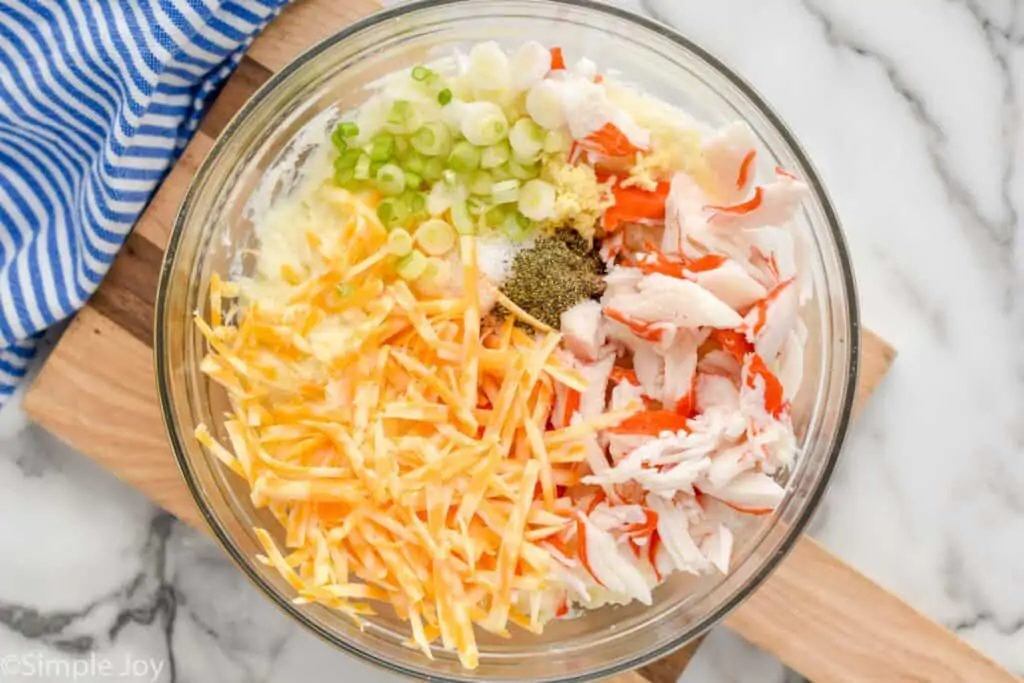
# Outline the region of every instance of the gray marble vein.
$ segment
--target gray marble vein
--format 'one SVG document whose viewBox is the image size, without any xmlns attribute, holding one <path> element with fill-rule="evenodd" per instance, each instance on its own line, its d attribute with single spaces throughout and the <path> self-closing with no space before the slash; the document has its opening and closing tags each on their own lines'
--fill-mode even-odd
<svg viewBox="0 0 1024 683">
<path fill-rule="evenodd" d="M 971 235 L 977 234 L 979 227 L 988 236 L 988 250 L 995 261 L 1007 267 L 1015 229 L 1019 223 L 1019 216 L 1010 198 L 1009 182 L 1015 167 L 1014 143 L 1019 132 L 1019 105 L 1005 50 L 996 44 L 989 30 L 985 29 L 986 44 L 1002 83 L 1001 115 L 1006 152 L 1003 156 L 1000 189 L 1000 204 L 996 217 L 987 217 L 970 189 L 964 185 L 946 153 L 950 138 L 942 125 L 930 111 L 928 103 L 916 90 L 893 59 L 850 34 L 832 20 L 825 9 L 812 0 L 801 0 L 802 8 L 821 25 L 828 43 L 831 47 L 846 50 L 877 65 L 884 73 L 892 88 L 905 103 L 926 137 L 928 153 L 936 174 L 941 180 L 949 201 L 962 218 Z M 972 5 L 971 15 L 983 26 L 991 26 Z"/>
</svg>

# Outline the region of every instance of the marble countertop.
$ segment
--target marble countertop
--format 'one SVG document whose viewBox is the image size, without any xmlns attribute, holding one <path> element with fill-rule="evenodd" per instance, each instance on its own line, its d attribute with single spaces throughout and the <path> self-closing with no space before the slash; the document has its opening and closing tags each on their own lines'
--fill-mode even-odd
<svg viewBox="0 0 1024 683">
<path fill-rule="evenodd" d="M 738 70 L 761 91 L 795 130 L 819 168 L 844 221 L 857 269 L 864 321 L 899 348 L 900 358 L 855 427 L 812 533 L 830 549 L 1018 674 L 1024 674 L 1024 357 L 1018 340 L 1024 332 L 1024 144 L 1021 126 L 1024 88 L 1024 3 L 1018 0 L 722 0 L 713 2 L 633 0 L 622 3 L 682 30 Z M 184 682 L 399 680 L 342 655 L 287 621 L 236 572 L 219 549 L 26 420 L 16 399 L 0 415 L 0 529 L 0 681 L 126 680 Z M 799 681 L 768 655 L 716 629 L 683 678 L 684 683 Z"/>
</svg>

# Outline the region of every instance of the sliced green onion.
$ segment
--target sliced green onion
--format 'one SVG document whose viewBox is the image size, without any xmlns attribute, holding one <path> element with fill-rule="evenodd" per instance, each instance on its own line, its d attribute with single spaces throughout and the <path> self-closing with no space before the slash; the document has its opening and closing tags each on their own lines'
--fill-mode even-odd
<svg viewBox="0 0 1024 683">
<path fill-rule="evenodd" d="M 519 193 L 518 207 L 520 212 L 529 219 L 539 221 L 554 217 L 555 199 L 556 194 L 554 186 L 542 180 L 534 179 L 524 184 Z"/>
<path fill-rule="evenodd" d="M 496 144 L 487 147 L 482 151 L 481 158 L 481 168 L 490 169 L 498 167 L 506 163 L 510 157 L 510 150 L 508 142 L 502 141 Z"/>
<path fill-rule="evenodd" d="M 339 133 L 338 129 L 335 129 L 331 136 L 332 143 L 339 152 L 345 152 L 348 148 L 348 144 L 343 135 Z"/>
<path fill-rule="evenodd" d="M 389 227 L 392 227 L 403 224 L 409 217 L 411 210 L 408 202 L 401 197 L 394 199 L 394 214 Z"/>
<path fill-rule="evenodd" d="M 418 192 L 413 194 L 409 200 L 409 206 L 412 213 L 416 215 L 424 213 L 426 209 L 427 199 L 424 193 Z"/>
<path fill-rule="evenodd" d="M 339 186 L 345 186 L 351 183 L 355 178 L 354 169 L 350 168 L 344 168 L 340 169 L 336 168 L 334 174 L 334 181 Z"/>
<path fill-rule="evenodd" d="M 345 138 L 351 138 L 357 136 L 359 132 L 359 126 L 352 122 L 340 122 L 334 129 L 331 136 L 332 142 L 338 150 L 343 152 L 348 146 L 348 142 Z"/>
<path fill-rule="evenodd" d="M 378 204 L 376 211 L 378 217 L 385 226 L 391 225 L 394 220 L 396 212 L 394 199 L 385 199 Z"/>
<path fill-rule="evenodd" d="M 441 180 L 446 186 L 453 187 L 458 183 L 458 177 L 455 171 L 451 169 L 444 169 L 441 174 Z"/>
<path fill-rule="evenodd" d="M 415 194 L 414 192 L 404 190 L 396 200 L 400 204 L 405 207 L 406 215 L 411 214 L 413 210 L 412 201 Z"/>
<path fill-rule="evenodd" d="M 412 236 L 404 229 L 400 228 L 396 228 L 389 233 L 387 241 L 387 251 L 393 255 L 402 257 L 407 255 L 412 251 L 413 245 Z"/>
<path fill-rule="evenodd" d="M 512 174 L 509 171 L 507 165 L 502 165 L 489 170 L 494 180 L 498 182 L 513 178 Z"/>
<path fill-rule="evenodd" d="M 387 121 L 390 124 L 397 126 L 404 126 L 413 114 L 413 108 L 410 102 L 406 100 L 396 100 L 392 106 Z"/>
<path fill-rule="evenodd" d="M 379 169 L 375 175 L 378 189 L 386 195 L 397 195 L 405 190 L 406 184 L 405 173 L 401 168 L 393 164 L 385 164 Z"/>
<path fill-rule="evenodd" d="M 504 111 L 496 103 L 485 101 L 479 101 L 465 105 L 465 112 L 462 117 L 461 126 L 461 131 L 467 140 L 475 145 L 482 146 L 493 145 L 504 139 L 508 132 L 508 122 Z"/>
<path fill-rule="evenodd" d="M 474 223 L 468 209 L 466 201 L 458 201 L 453 204 L 450 210 L 453 224 L 455 228 L 460 235 L 467 235 L 474 234 Z"/>
<path fill-rule="evenodd" d="M 416 152 L 410 152 L 404 161 L 404 167 L 406 171 L 422 175 L 425 169 L 426 162 L 423 156 Z"/>
<path fill-rule="evenodd" d="M 507 211 L 505 207 L 500 205 L 495 205 L 485 215 L 485 221 L 487 225 L 493 228 L 497 228 L 503 225 Z"/>
<path fill-rule="evenodd" d="M 367 154 L 361 154 L 354 168 L 354 177 L 359 180 L 368 180 L 370 176 L 371 157 Z"/>
<path fill-rule="evenodd" d="M 517 160 L 522 162 L 531 163 L 537 159 L 542 151 L 546 135 L 546 131 L 529 118 L 525 117 L 518 120 L 512 127 L 509 133 L 509 142 Z"/>
<path fill-rule="evenodd" d="M 438 122 L 433 122 L 425 125 L 415 132 L 411 139 L 411 144 L 418 152 L 427 156 L 442 156 L 448 154 L 451 144 L 451 133 L 445 124 Z"/>
<path fill-rule="evenodd" d="M 507 204 L 516 202 L 519 196 L 520 182 L 518 179 L 510 179 L 493 184 L 491 188 L 491 199 L 494 204 Z"/>
<path fill-rule="evenodd" d="M 335 129 L 335 132 L 347 138 L 355 137 L 359 135 L 359 127 L 355 122 L 347 121 L 343 121 L 338 124 Z"/>
<path fill-rule="evenodd" d="M 397 200 L 406 208 L 406 217 L 411 218 L 421 218 L 426 217 L 426 210 L 427 200 L 424 193 L 409 190 L 405 190 Z"/>
<path fill-rule="evenodd" d="M 445 166 L 445 162 L 443 158 L 439 157 L 433 157 L 426 160 L 424 167 L 421 174 L 428 182 L 435 182 L 441 179 Z"/>
<path fill-rule="evenodd" d="M 440 91 L 437 98 L 439 103 L 443 106 L 448 104 L 452 101 L 453 95 L 451 90 L 447 88 Z"/>
<path fill-rule="evenodd" d="M 414 281 L 423 275 L 427 266 L 427 259 L 420 251 L 412 251 L 400 260 L 395 270 L 401 278 L 407 281 Z"/>
<path fill-rule="evenodd" d="M 370 165 L 369 174 L 371 178 L 376 178 L 377 174 L 382 167 L 387 163 L 383 161 L 372 161 Z"/>
<path fill-rule="evenodd" d="M 417 66 L 413 68 L 411 73 L 413 80 L 420 82 L 424 82 L 428 83 L 437 78 L 436 72 L 424 66 Z"/>
<path fill-rule="evenodd" d="M 453 202 L 464 199 L 465 195 L 465 190 L 461 186 L 449 185 L 442 181 L 434 184 L 427 198 L 426 207 L 428 213 L 433 216 L 438 216 L 442 215 L 449 210 Z"/>
<path fill-rule="evenodd" d="M 571 149 L 573 141 L 572 136 L 566 128 L 559 128 L 548 132 L 544 140 L 543 151 L 547 153 L 566 153 Z"/>
<path fill-rule="evenodd" d="M 405 171 L 405 185 L 407 189 L 414 190 L 418 190 L 421 186 L 423 182 L 423 178 L 418 174 L 411 171 Z"/>
<path fill-rule="evenodd" d="M 375 137 L 371 143 L 370 157 L 372 161 L 386 161 L 390 160 L 394 152 L 395 144 L 395 140 L 394 136 L 387 134 L 382 134 Z"/>
<path fill-rule="evenodd" d="M 537 177 L 539 173 L 539 168 L 536 164 L 524 165 L 512 159 L 506 166 L 509 173 L 512 177 L 522 180 L 529 180 Z"/>
<path fill-rule="evenodd" d="M 493 180 L 490 174 L 485 171 L 476 171 L 470 176 L 469 189 L 472 194 L 479 195 L 490 195 L 492 191 Z"/>
<path fill-rule="evenodd" d="M 467 201 L 467 208 L 471 216 L 480 216 L 488 211 L 492 205 L 481 197 L 475 196 L 469 198 Z"/>
<path fill-rule="evenodd" d="M 520 213 L 516 212 L 512 212 L 507 214 L 502 225 L 502 231 L 511 241 L 520 241 L 529 235 L 530 221 Z"/>
<path fill-rule="evenodd" d="M 432 219 L 422 223 L 415 233 L 415 241 L 426 254 L 434 256 L 442 255 L 448 252 L 454 247 L 456 236 L 455 231 L 450 224 L 443 220 L 437 219 Z"/>
<path fill-rule="evenodd" d="M 404 136 L 397 136 L 395 139 L 395 154 L 400 157 L 403 158 L 410 153 L 411 145 L 408 139 Z"/>
<path fill-rule="evenodd" d="M 447 261 L 434 257 L 430 257 L 426 259 L 426 266 L 424 272 L 418 280 L 417 285 L 425 285 L 432 288 L 439 289 L 447 285 L 451 278 L 451 266 Z"/>
<path fill-rule="evenodd" d="M 363 153 L 360 149 L 346 149 L 334 162 L 334 166 L 335 170 L 354 169 Z"/>
<path fill-rule="evenodd" d="M 474 170 L 480 166 L 480 150 L 474 145 L 467 141 L 463 140 L 456 143 L 453 147 L 448 159 L 448 164 L 450 168 L 458 172 L 469 172 Z"/>
</svg>

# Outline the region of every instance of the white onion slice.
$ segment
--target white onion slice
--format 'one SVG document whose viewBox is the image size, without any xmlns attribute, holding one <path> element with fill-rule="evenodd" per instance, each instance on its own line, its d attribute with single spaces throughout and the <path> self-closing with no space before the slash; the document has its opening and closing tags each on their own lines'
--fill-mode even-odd
<svg viewBox="0 0 1024 683">
<path fill-rule="evenodd" d="M 511 60 L 511 88 L 518 92 L 527 90 L 543 79 L 551 69 L 551 52 L 537 41 L 529 41 L 522 45 Z"/>
<path fill-rule="evenodd" d="M 543 80 L 531 88 L 526 97 L 526 108 L 529 115 L 540 125 L 550 130 L 559 128 L 566 123 L 566 116 L 562 98 L 561 87 L 558 83 L 548 80 Z"/>
<path fill-rule="evenodd" d="M 471 87 L 478 92 L 500 92 L 508 89 L 510 82 L 510 67 L 508 57 L 499 45 L 492 41 L 476 44 L 471 50 L 469 54 L 466 78 Z"/>
</svg>

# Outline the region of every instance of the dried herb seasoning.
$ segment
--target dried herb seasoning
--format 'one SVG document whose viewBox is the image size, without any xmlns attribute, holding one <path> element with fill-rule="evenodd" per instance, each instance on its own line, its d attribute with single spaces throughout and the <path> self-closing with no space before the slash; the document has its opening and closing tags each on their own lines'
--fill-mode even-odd
<svg viewBox="0 0 1024 683">
<path fill-rule="evenodd" d="M 529 314 L 553 328 L 559 328 L 561 313 L 582 301 L 600 295 L 603 290 L 604 265 L 594 248 L 575 230 L 564 228 L 538 238 L 533 246 L 517 254 L 513 262 L 510 275 L 501 288 L 504 294 Z M 503 317 L 508 313 L 499 307 L 498 316 Z"/>
</svg>

